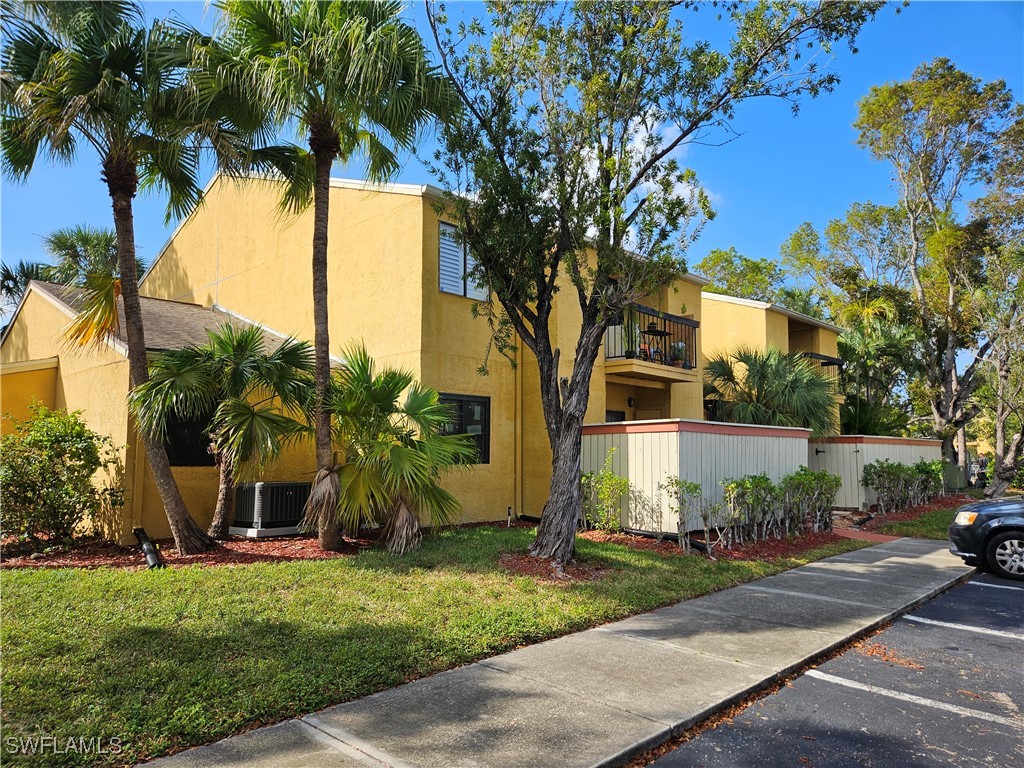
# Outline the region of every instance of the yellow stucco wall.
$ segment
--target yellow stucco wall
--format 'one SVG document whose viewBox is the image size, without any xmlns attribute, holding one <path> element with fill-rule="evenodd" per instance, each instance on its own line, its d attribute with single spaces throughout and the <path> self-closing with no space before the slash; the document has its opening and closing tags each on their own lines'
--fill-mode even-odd
<svg viewBox="0 0 1024 768">
<path fill-rule="evenodd" d="M 37 401 L 51 409 L 55 407 L 56 390 L 58 374 L 57 365 L 44 362 L 42 366 L 26 369 L 6 370 L 0 365 L 0 416 L 5 417 L 0 419 L 0 434 L 6 434 L 13 431 L 14 423 L 11 419 L 22 421 L 30 417 L 29 406 Z"/>
<path fill-rule="evenodd" d="M 490 426 L 489 463 L 464 466 L 445 479 L 442 484 L 462 503 L 462 521 L 477 521 L 503 518 L 509 506 L 518 511 L 516 480 L 517 468 L 518 399 L 516 395 L 517 374 L 508 360 L 497 352 L 492 353 L 488 365 L 488 375 L 481 375 L 478 370 L 485 361 L 490 337 L 488 325 L 484 319 L 472 317 L 473 299 L 440 291 L 439 267 L 439 218 L 432 198 L 423 198 L 421 212 L 423 253 L 419 299 L 410 303 L 422 309 L 422 318 L 417 327 L 422 328 L 419 378 L 424 384 L 444 393 L 490 398 Z"/>
<path fill-rule="evenodd" d="M 311 287 L 312 208 L 297 215 L 282 214 L 278 207 L 281 185 L 270 181 L 236 182 L 220 176 L 213 183 L 201 208 L 188 218 L 162 252 L 140 287 L 144 295 L 220 306 L 282 333 L 306 339 L 313 338 Z M 419 376 L 422 268 L 423 197 L 409 194 L 388 194 L 336 186 L 331 188 L 328 267 L 329 317 L 332 354 L 339 355 L 342 346 L 362 339 L 378 362 L 401 366 Z"/>
<path fill-rule="evenodd" d="M 701 300 L 702 316 L 702 338 L 704 359 L 720 354 L 726 353 L 740 346 L 763 348 L 768 337 L 766 312 L 758 308 L 727 303 L 704 295 Z"/>
<path fill-rule="evenodd" d="M 790 321 L 787 316 L 769 310 L 765 313 L 765 343 L 769 346 L 773 346 L 778 348 L 785 352 L 790 352 Z"/>
<path fill-rule="evenodd" d="M 730 351 L 740 346 L 748 346 L 759 350 L 769 346 L 775 346 L 786 352 L 793 351 L 811 352 L 838 357 L 838 335 L 836 331 L 802 322 L 772 308 L 765 308 L 734 303 L 719 299 L 713 294 L 704 293 L 701 302 L 703 311 L 702 336 L 705 355 L 709 356 Z"/>
</svg>

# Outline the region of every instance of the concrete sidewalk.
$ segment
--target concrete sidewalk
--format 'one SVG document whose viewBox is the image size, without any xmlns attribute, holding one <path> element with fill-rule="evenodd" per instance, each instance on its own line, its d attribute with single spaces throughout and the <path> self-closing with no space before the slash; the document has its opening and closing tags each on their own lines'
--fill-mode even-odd
<svg viewBox="0 0 1024 768">
<path fill-rule="evenodd" d="M 716 711 L 932 597 L 974 571 L 949 554 L 943 542 L 901 539 L 817 562 L 774 576 L 628 619 L 507 653 L 296 719 L 150 763 L 161 768 L 348 768 L 358 766 L 402 768 L 520 768 L 524 766 L 612 766 L 621 764 L 689 728 Z"/>
</svg>

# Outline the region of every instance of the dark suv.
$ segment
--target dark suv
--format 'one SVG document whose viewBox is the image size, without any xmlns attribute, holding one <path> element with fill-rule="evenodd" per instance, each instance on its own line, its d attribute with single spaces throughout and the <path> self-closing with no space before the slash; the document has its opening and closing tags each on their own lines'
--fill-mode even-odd
<svg viewBox="0 0 1024 768">
<path fill-rule="evenodd" d="M 967 564 L 991 569 L 997 575 L 1011 579 L 1024 581 L 1024 497 L 1016 496 L 971 503 L 960 507 L 948 532 L 952 553 L 964 559 Z"/>
</svg>

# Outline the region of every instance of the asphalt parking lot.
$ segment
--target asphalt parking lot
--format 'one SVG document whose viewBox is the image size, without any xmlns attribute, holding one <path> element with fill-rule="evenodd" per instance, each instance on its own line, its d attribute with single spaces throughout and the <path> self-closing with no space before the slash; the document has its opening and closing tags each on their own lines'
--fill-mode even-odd
<svg viewBox="0 0 1024 768">
<path fill-rule="evenodd" d="M 878 768 L 912 768 L 929 766 L 1024 766 L 1024 585 L 979 573 L 963 584 L 939 596 L 894 622 L 891 627 L 793 680 L 791 684 L 749 706 L 731 722 L 703 732 L 651 764 L 660 768 L 757 768 L 792 766 L 799 768 L 844 768 L 863 765 Z"/>
</svg>

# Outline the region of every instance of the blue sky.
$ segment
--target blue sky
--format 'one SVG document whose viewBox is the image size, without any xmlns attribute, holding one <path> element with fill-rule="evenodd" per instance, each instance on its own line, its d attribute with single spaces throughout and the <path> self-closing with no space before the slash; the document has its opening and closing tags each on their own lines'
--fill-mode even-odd
<svg viewBox="0 0 1024 768">
<path fill-rule="evenodd" d="M 733 127 L 743 135 L 723 147 L 690 146 L 685 159 L 712 194 L 718 216 L 688 253 L 691 265 L 712 249 L 733 246 L 747 256 L 777 258 L 779 244 L 804 220 L 821 226 L 831 218 L 840 217 L 851 203 L 859 201 L 893 202 L 888 169 L 855 145 L 856 102 L 875 84 L 908 78 L 918 64 L 942 55 L 977 78 L 1006 80 L 1018 101 L 1024 100 L 1024 2 L 927 2 L 919 0 L 896 14 L 894 5 L 883 10 L 860 36 L 856 56 L 841 48 L 831 66 L 843 79 L 836 91 L 805 103 L 795 118 L 785 104 L 768 101 L 746 103 L 739 108 Z M 82 224 L 112 226 L 110 209 L 95 157 L 83 153 L 75 166 L 52 166 L 42 157 L 27 183 L 2 182 L 0 247 L 4 262 L 42 258 L 40 237 L 60 227 Z M 164 224 L 164 200 L 143 196 L 136 205 L 136 231 L 140 257 L 151 260 L 174 228 Z M 149 14 L 160 17 L 173 10 L 197 26 L 209 28 L 212 16 L 200 1 L 148 3 Z M 420 162 L 409 157 L 396 181 L 419 183 L 433 181 Z M 421 3 L 414 3 L 409 12 L 426 36 Z M 337 175 L 358 176 L 358 169 L 339 169 Z"/>
</svg>

